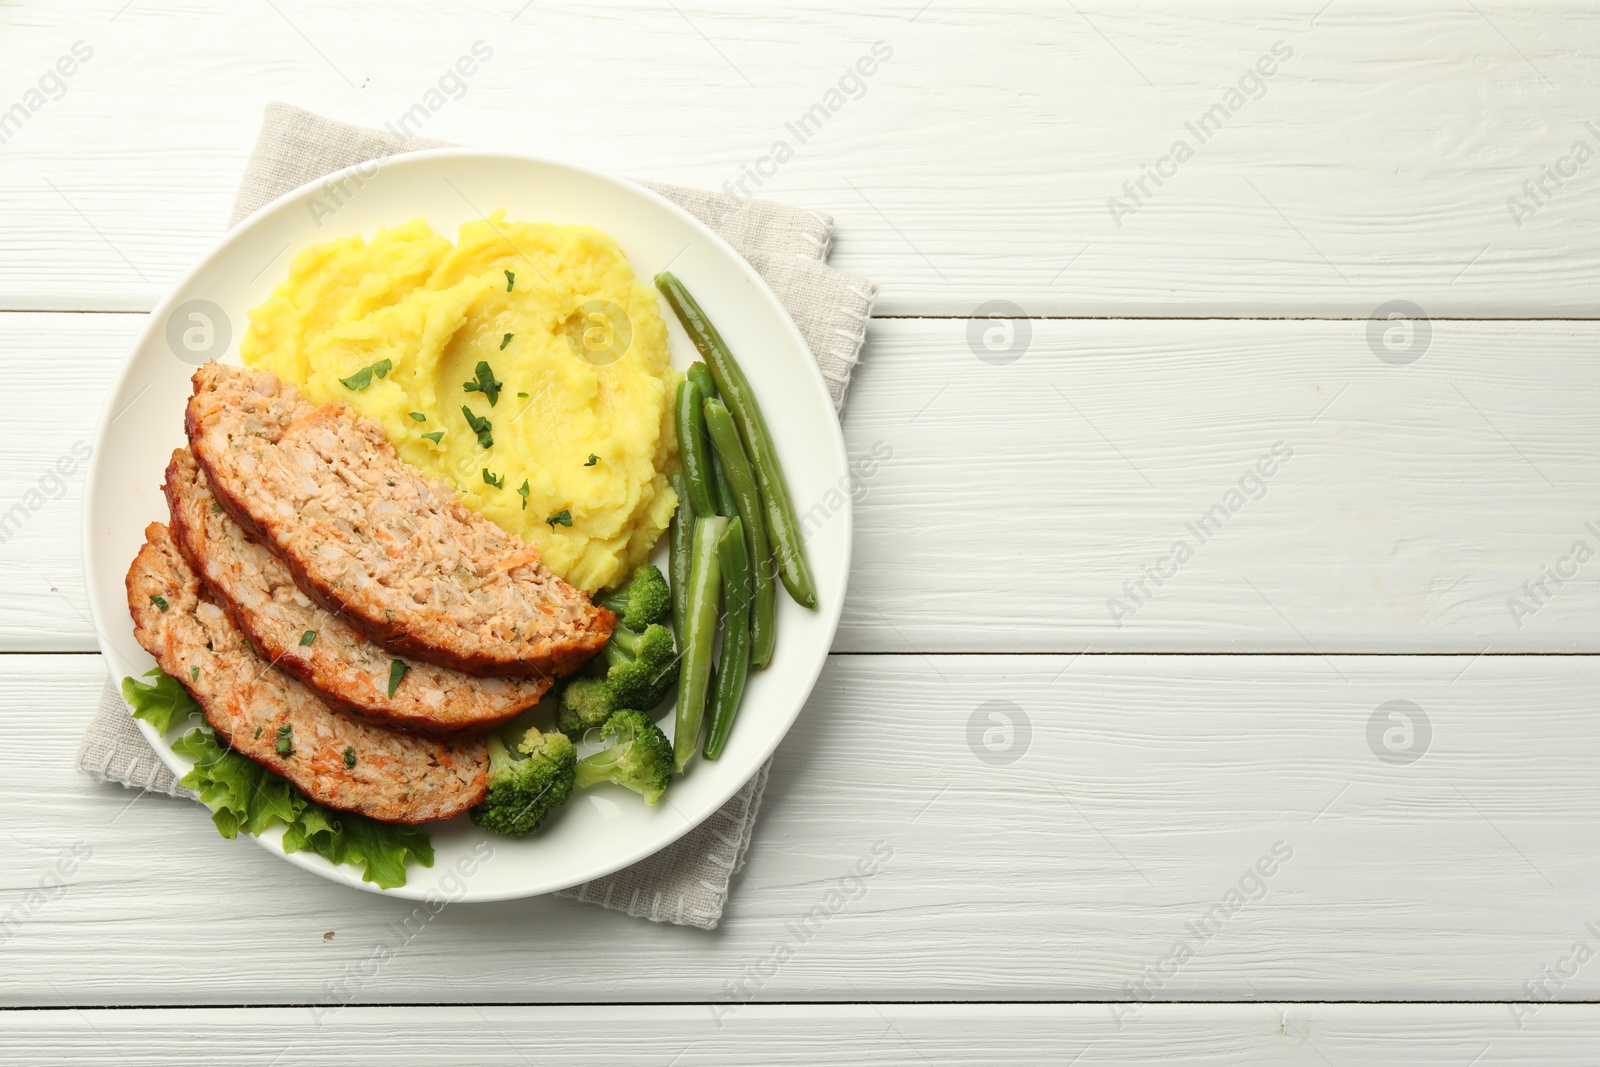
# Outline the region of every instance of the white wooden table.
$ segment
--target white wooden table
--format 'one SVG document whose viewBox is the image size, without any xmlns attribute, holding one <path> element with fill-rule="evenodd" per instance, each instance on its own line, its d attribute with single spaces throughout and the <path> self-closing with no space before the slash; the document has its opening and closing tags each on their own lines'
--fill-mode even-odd
<svg viewBox="0 0 1600 1067">
<path fill-rule="evenodd" d="M 23 502 L 25 520 L 0 543 L 0 909 L 27 912 L 0 951 L 0 1057 L 19 1064 L 1016 1063 L 1581 1064 L 1600 1048 L 1600 560 L 1600 158 L 1600 16 L 1572 7 L 1319 0 L 979 5 L 742 4 L 244 0 L 25 1 L 0 6 L 0 110 L 0 179 L 0 514 Z M 248 843 L 221 841 L 193 806 L 90 784 L 72 771 L 74 749 L 105 675 L 86 613 L 78 531 L 83 478 L 50 473 L 92 431 L 110 380 L 155 300 L 221 234 L 264 104 L 277 98 L 371 125 L 421 115 L 426 136 L 546 154 L 623 174 L 719 188 L 761 168 L 760 194 L 830 212 L 839 226 L 834 262 L 883 286 L 844 424 L 852 455 L 888 455 L 859 492 L 852 594 L 828 670 L 776 761 L 755 843 L 721 929 L 708 935 L 551 899 L 452 909 L 408 932 L 409 907 L 305 876 Z M 435 110 L 425 94 L 480 39 L 494 56 Z M 858 857 L 892 851 L 875 878 L 830 897 Z M 880 40 L 893 55 L 859 83 L 839 79 Z M 1008 300 L 1010 325 L 971 319 Z M 822 104 L 802 144 L 787 126 Z M 793 158 L 762 163 L 783 138 Z"/>
</svg>

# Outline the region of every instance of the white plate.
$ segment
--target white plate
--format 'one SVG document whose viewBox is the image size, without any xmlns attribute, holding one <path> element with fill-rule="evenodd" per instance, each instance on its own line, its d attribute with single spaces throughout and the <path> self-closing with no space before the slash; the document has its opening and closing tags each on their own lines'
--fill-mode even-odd
<svg viewBox="0 0 1600 1067">
<path fill-rule="evenodd" d="M 431 870 L 412 866 L 407 885 L 388 895 L 489 901 L 547 893 L 607 874 L 660 850 L 716 812 L 769 758 L 806 700 L 826 658 L 840 615 L 848 571 L 852 520 L 845 448 L 826 386 L 796 326 L 766 284 L 730 246 L 685 211 L 633 183 L 532 156 L 441 149 L 350 168 L 280 198 L 231 231 L 155 310 L 113 390 L 98 430 L 86 494 L 84 544 L 90 600 L 102 649 L 116 678 L 143 674 L 154 662 L 134 641 L 122 582 L 149 522 L 167 518 L 159 486 L 170 450 L 183 443 L 182 416 L 194 368 L 209 357 L 237 364 L 237 346 L 252 309 L 285 277 L 293 255 L 310 245 L 424 218 L 437 232 L 453 237 L 459 225 L 503 207 L 511 220 L 590 224 L 616 238 L 642 281 L 669 267 L 695 294 L 740 360 L 763 405 L 799 512 L 812 512 L 806 528 L 820 607 L 811 613 L 779 593 L 778 642 L 772 665 L 752 674 L 736 727 L 719 761 L 696 760 L 654 809 L 617 786 L 579 792 L 539 833 L 521 840 L 482 834 L 463 817 L 431 827 L 437 862 Z M 376 891 L 357 871 L 302 852 L 284 858 L 329 879 Z M 696 356 L 692 345 L 663 301 L 675 366 L 686 367 Z M 146 723 L 139 724 L 166 764 L 181 775 L 190 768 Z M 193 815 L 195 834 L 216 833 L 198 805 Z M 282 855 L 279 831 L 260 838 L 263 847 Z M 216 321 L 209 341 L 195 310 Z"/>
</svg>

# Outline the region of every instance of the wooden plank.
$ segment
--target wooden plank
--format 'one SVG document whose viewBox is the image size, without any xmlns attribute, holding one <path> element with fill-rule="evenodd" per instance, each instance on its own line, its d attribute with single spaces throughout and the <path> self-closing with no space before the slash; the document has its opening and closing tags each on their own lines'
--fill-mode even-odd
<svg viewBox="0 0 1600 1067">
<path fill-rule="evenodd" d="M 847 444 L 856 466 L 856 560 L 837 651 L 969 651 L 1544 652 L 1596 651 L 1597 563 L 1577 561 L 1575 543 L 1600 550 L 1596 438 L 1600 433 L 1600 325 L 1575 322 L 1433 322 L 1424 354 L 1407 366 L 1381 361 L 1369 346 L 1366 323 L 1298 321 L 1031 321 L 1025 353 L 1007 366 L 982 362 L 969 346 L 965 320 L 874 320 L 844 420 Z M 0 346 L 16 356 L 4 375 L 13 407 L 0 442 L 0 516 L 25 497 L 77 443 L 90 439 L 110 379 L 143 320 L 133 315 L 0 314 Z M 0 549 L 0 649 L 92 651 L 79 562 L 78 473 L 61 500 L 47 500 Z M 833 520 L 842 496 L 800 503 L 810 525 Z M 1173 546 L 1182 540 L 1194 555 L 1179 566 Z"/>
<path fill-rule="evenodd" d="M 1031 0 L 1000 8 L 914 0 L 892 5 L 573 3 L 484 2 L 462 13 L 421 0 L 393 4 L 376 20 L 358 5 L 292 1 L 241 8 L 108 0 L 94 13 L 59 4 L 21 13 L 0 43 L 8 107 L 80 40 L 94 53 L 7 137 L 0 183 L 0 308 L 146 309 L 221 235 L 263 105 L 283 98 L 376 126 L 414 114 L 426 136 L 575 160 L 607 171 L 715 188 L 736 187 L 834 214 L 840 227 L 836 263 L 882 283 L 882 312 L 963 315 L 998 297 L 1038 315 L 1365 315 L 1398 298 L 1442 316 L 1594 316 L 1600 307 L 1600 199 L 1590 194 L 1598 163 L 1576 164 L 1573 145 L 1600 148 L 1591 89 L 1600 74 L 1594 14 L 1582 6 L 1245 0 L 1189 6 Z M 477 39 L 495 50 L 477 74 L 411 112 Z M 892 55 L 863 80 L 850 73 L 879 40 Z M 802 132 L 797 123 L 815 107 L 827 118 Z"/>
<path fill-rule="evenodd" d="M 5 352 L 0 389 L 9 401 L 8 432 L 0 435 L 0 649 L 93 650 L 98 648 L 88 610 L 81 548 L 82 496 L 87 470 L 80 457 L 89 454 L 110 386 L 147 316 L 114 314 L 0 314 L 0 352 Z"/>
<path fill-rule="evenodd" d="M 852 456 L 893 453 L 859 489 L 852 587 L 838 647 L 854 651 L 1135 651 L 1370 652 L 1595 651 L 1596 572 L 1587 560 L 1600 551 L 1600 459 L 1593 450 L 1600 383 L 1591 325 L 1571 322 L 1435 322 L 1412 336 L 1416 362 L 1398 366 L 1379 357 L 1365 321 L 1035 321 L 1016 361 L 999 367 L 975 357 L 964 321 L 874 324 L 845 425 Z"/>
<path fill-rule="evenodd" d="M 948 1063 L 965 1065 L 1067 1063 L 1105 1065 L 1162 1063 L 1214 1067 L 1379 1063 L 1460 1067 L 1477 1055 L 1485 1063 L 1512 1062 L 1536 1066 L 1590 1064 L 1600 1031 L 1600 1011 L 1590 1004 L 1545 1007 L 1536 1024 L 1520 1030 L 1509 1028 L 1504 1004 L 1367 1005 L 1353 1004 L 1150 1005 L 1120 1030 L 1100 1005 L 751 1005 L 719 1028 L 701 1006 L 627 1006 L 350 1008 L 313 1028 L 304 1009 L 35 1011 L 11 1015 L 0 1043 L 0 1063 L 30 1064 L 100 1062 L 209 1067 L 223 1049 L 239 1062 L 387 1067 L 397 1062 L 415 1065 L 636 1064 L 706 1065 L 864 1063 L 909 1067 Z"/>
<path fill-rule="evenodd" d="M 196 806 L 91 783 L 71 773 L 72 755 L 103 678 L 97 656 L 0 656 L 0 680 L 12 709 L 0 755 L 0 916 L 25 909 L 1 949 L 0 1002 L 8 1005 L 275 1004 L 329 1007 L 360 1003 L 664 1001 L 732 1005 L 749 1001 L 1106 1000 L 1392 999 L 1591 1000 L 1600 995 L 1600 970 L 1575 959 L 1575 946 L 1600 944 L 1590 850 L 1600 816 L 1600 720 L 1592 713 L 1600 660 L 1592 657 L 1342 657 L 1248 656 L 835 656 L 775 762 L 753 848 L 716 933 L 642 922 L 573 901 L 542 899 L 425 912 L 319 880 L 243 841 L 222 841 Z"/>
</svg>

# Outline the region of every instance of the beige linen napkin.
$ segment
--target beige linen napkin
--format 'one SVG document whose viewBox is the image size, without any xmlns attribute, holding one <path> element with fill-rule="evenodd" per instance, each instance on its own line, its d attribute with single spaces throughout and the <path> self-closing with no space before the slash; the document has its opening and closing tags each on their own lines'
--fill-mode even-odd
<svg viewBox="0 0 1600 1067">
<path fill-rule="evenodd" d="M 758 270 L 790 312 L 811 349 L 837 407 L 841 406 L 858 356 L 876 289 L 871 282 L 826 266 L 833 221 L 820 213 L 769 202 L 648 182 L 649 188 L 694 214 L 725 239 Z M 744 862 L 769 768 L 765 765 L 720 811 L 661 852 L 611 875 L 556 894 L 654 920 L 711 929 L 717 925 L 727 899 L 731 877 Z M 277 102 L 267 108 L 264 125 L 238 193 L 231 222 L 236 223 L 284 193 L 334 171 L 363 162 L 446 144 L 338 122 Z M 79 769 L 96 779 L 153 792 L 192 798 L 144 740 L 114 684 L 108 682 L 79 752 Z"/>
</svg>

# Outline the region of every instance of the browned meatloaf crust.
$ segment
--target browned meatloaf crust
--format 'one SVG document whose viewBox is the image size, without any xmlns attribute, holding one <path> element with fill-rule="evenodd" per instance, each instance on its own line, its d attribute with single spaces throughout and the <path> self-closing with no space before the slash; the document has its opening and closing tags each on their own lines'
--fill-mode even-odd
<svg viewBox="0 0 1600 1067">
<path fill-rule="evenodd" d="M 266 659 L 295 676 L 334 706 L 392 725 L 438 733 L 487 731 L 537 703 L 551 683 L 547 678 L 481 678 L 416 660 L 404 661 L 408 669 L 390 695 L 393 655 L 373 644 L 341 618 L 316 605 L 295 584 L 286 566 L 268 549 L 248 539 L 242 528 L 220 508 L 188 448 L 175 449 L 164 482 L 176 541 L 213 596 Z"/>
<path fill-rule="evenodd" d="M 449 741 L 373 725 L 330 709 L 307 688 L 257 656 L 223 610 L 210 600 L 164 524 L 152 523 L 146 530 L 147 540 L 131 566 L 125 583 L 137 641 L 156 658 L 162 670 L 187 686 L 222 742 L 289 780 L 313 800 L 334 809 L 357 812 L 386 822 L 417 823 L 449 818 L 480 802 L 486 792 L 487 754 L 484 741 L 475 737 Z M 288 726 L 292 753 L 281 757 L 276 750 L 281 727 Z"/>
<path fill-rule="evenodd" d="M 575 670 L 605 644 L 615 624 L 615 618 L 537 562 L 537 551 L 459 503 L 452 489 L 400 460 L 378 425 L 337 404 L 316 408 L 271 374 L 212 363 L 197 370 L 185 422 L 192 449 L 225 510 L 284 559 L 302 589 L 379 644 L 397 653 L 480 675 L 561 675 Z"/>
</svg>

